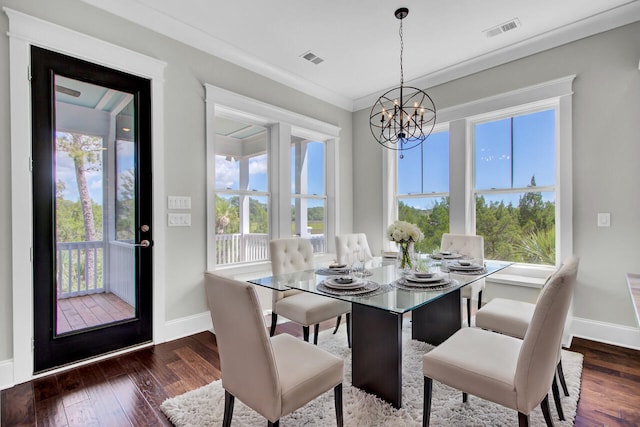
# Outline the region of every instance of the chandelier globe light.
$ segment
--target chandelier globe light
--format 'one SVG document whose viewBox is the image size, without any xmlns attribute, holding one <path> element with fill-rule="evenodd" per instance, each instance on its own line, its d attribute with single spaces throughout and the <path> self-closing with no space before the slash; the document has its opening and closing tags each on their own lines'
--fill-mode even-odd
<svg viewBox="0 0 640 427">
<path fill-rule="evenodd" d="M 399 157 L 404 159 L 404 151 L 414 148 L 422 144 L 432 132 L 436 121 L 436 109 L 432 99 L 428 94 L 417 88 L 409 86 L 404 86 L 403 59 L 404 42 L 403 37 L 403 20 L 408 15 L 409 9 L 403 7 L 395 11 L 395 17 L 400 20 L 399 34 L 400 38 L 400 85 L 384 93 L 372 107 L 370 115 L 370 128 L 373 136 L 378 143 L 389 149 L 400 151 Z"/>
</svg>

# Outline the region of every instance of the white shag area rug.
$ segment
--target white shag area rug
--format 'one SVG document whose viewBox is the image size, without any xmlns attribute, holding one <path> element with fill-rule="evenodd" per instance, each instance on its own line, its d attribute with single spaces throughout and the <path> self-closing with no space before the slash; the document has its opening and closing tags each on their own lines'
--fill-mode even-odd
<svg viewBox="0 0 640 427">
<path fill-rule="evenodd" d="M 351 352 L 346 343 L 346 333 L 344 324 L 335 336 L 329 331 L 323 331 L 319 336 L 319 346 L 345 359 L 345 376 L 343 384 L 343 406 L 345 426 L 376 426 L 395 427 L 420 426 L 422 421 L 423 389 L 422 360 L 421 356 L 433 347 L 427 343 L 411 340 L 410 322 L 406 319 L 403 329 L 403 387 L 402 408 L 396 409 L 386 402 L 351 385 Z M 431 426 L 517 426 L 517 412 L 471 395 L 466 403 L 462 403 L 462 393 L 434 380 L 431 419 Z M 217 426 L 222 424 L 224 408 L 224 391 L 221 386 L 221 381 L 216 381 L 208 385 L 162 402 L 161 408 L 174 425 L 179 427 L 196 426 Z M 579 395 L 583 355 L 563 350 L 562 358 L 564 372 L 570 395 L 565 397 L 560 387 L 561 399 L 566 421 L 559 422 L 551 391 L 548 395 L 552 418 L 556 427 L 573 426 Z M 329 391 L 295 412 L 280 419 L 280 426 L 336 426 L 333 392 Z M 235 398 L 232 426 L 265 426 L 268 421 Z M 530 426 L 546 426 L 541 411 L 538 406 L 530 417 Z"/>
</svg>

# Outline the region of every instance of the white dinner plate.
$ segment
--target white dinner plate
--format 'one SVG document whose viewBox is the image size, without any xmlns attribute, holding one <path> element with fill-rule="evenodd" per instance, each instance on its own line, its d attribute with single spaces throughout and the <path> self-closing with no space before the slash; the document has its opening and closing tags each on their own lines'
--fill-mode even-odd
<svg viewBox="0 0 640 427">
<path fill-rule="evenodd" d="M 347 289 L 356 289 L 362 287 L 365 283 L 363 280 L 355 278 L 353 280 L 351 283 L 341 283 L 337 281 L 338 277 L 331 277 L 333 278 L 328 278 L 324 280 L 325 286 L 329 287 L 329 288 L 346 290 Z"/>
<path fill-rule="evenodd" d="M 439 278 L 439 280 L 432 282 L 416 282 L 409 280 L 408 276 L 404 278 L 403 284 L 408 287 L 413 288 L 423 288 L 440 287 L 450 284 L 451 280 L 447 278 Z"/>
<path fill-rule="evenodd" d="M 418 283 L 427 283 L 438 282 L 443 280 L 444 276 L 439 275 L 435 275 L 431 277 L 417 277 L 412 274 L 410 274 L 406 276 L 407 281 Z"/>
</svg>

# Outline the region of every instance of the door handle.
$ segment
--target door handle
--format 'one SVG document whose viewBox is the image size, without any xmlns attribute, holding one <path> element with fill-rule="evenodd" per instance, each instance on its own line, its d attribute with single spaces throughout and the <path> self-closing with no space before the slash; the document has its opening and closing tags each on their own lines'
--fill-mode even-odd
<svg viewBox="0 0 640 427">
<path fill-rule="evenodd" d="M 137 244 L 133 244 L 133 246 L 137 247 L 141 247 L 146 248 L 151 246 L 151 242 L 148 240 L 142 240 L 141 242 Z"/>
</svg>

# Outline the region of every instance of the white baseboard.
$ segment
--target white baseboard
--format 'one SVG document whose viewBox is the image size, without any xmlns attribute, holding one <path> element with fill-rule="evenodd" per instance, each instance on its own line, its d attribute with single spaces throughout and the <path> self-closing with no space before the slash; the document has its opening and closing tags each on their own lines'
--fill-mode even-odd
<svg viewBox="0 0 640 427">
<path fill-rule="evenodd" d="M 573 317 L 570 329 L 572 336 L 579 337 L 595 341 L 633 349 L 640 350 L 640 328 L 602 322 L 577 317 Z"/>
<path fill-rule="evenodd" d="M 212 323 L 210 313 L 211 312 L 207 311 L 201 313 L 173 320 L 165 322 L 165 330 L 163 334 L 165 341 L 170 341 L 212 329 Z"/>
<path fill-rule="evenodd" d="M 0 361 L 0 391 L 11 387 L 14 385 L 14 375 L 13 359 L 7 359 L 9 360 Z"/>
</svg>

